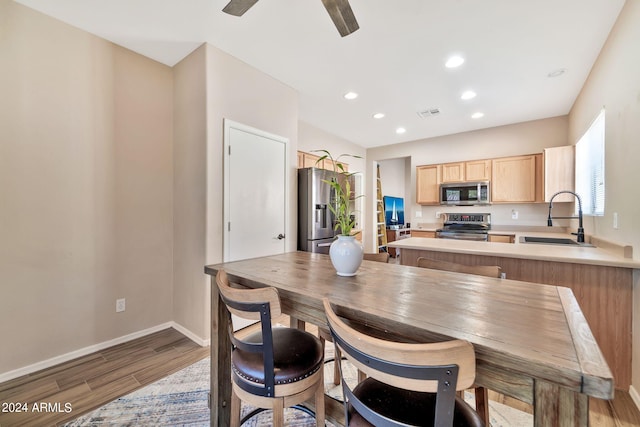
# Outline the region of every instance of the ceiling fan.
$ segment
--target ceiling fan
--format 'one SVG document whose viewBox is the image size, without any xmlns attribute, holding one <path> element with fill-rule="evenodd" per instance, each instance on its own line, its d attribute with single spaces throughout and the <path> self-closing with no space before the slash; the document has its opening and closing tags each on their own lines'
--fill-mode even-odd
<svg viewBox="0 0 640 427">
<path fill-rule="evenodd" d="M 321 0 L 324 6 L 334 23 L 338 31 L 342 37 L 349 35 L 359 29 L 359 27 L 348 0 Z M 224 7 L 223 12 L 236 16 L 241 16 L 251 8 L 259 0 L 232 0 Z"/>
</svg>

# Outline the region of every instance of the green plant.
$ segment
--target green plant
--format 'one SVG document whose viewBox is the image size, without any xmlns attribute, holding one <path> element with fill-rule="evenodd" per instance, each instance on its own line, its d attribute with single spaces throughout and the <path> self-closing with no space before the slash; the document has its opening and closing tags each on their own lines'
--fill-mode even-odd
<svg viewBox="0 0 640 427">
<path fill-rule="evenodd" d="M 343 176 L 346 179 L 342 180 L 322 180 L 331 187 L 335 195 L 335 203 L 331 203 L 329 206 L 330 211 L 334 214 L 336 222 L 334 230 L 340 230 L 341 235 L 350 235 L 352 230 L 355 226 L 355 220 L 352 216 L 351 202 L 363 196 L 361 195 L 351 198 L 352 191 L 350 179 L 348 179 L 356 173 L 346 171 L 342 163 L 340 163 L 340 159 L 344 157 L 361 158 L 360 156 L 348 154 L 341 154 L 335 159 L 328 150 L 314 150 L 314 152 L 320 152 L 325 153 L 316 161 L 316 165 L 328 158 L 332 161 L 334 172 Z"/>
</svg>

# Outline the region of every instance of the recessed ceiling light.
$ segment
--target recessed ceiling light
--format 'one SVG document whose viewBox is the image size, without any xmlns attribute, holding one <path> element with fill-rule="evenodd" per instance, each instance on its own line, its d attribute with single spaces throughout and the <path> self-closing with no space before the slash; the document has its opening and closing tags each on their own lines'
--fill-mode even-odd
<svg viewBox="0 0 640 427">
<path fill-rule="evenodd" d="M 383 113 L 375 113 L 373 116 L 373 118 L 378 119 L 384 118 L 385 116 L 385 114 Z"/>
<path fill-rule="evenodd" d="M 348 92 L 344 94 L 344 98 L 348 100 L 352 100 L 357 98 L 358 96 L 358 94 L 354 92 Z"/>
<path fill-rule="evenodd" d="M 461 98 L 463 100 L 469 100 L 474 98 L 478 95 L 473 91 L 469 90 L 462 93 Z"/>
<path fill-rule="evenodd" d="M 478 119 L 483 117 L 484 115 L 485 114 L 481 112 L 478 112 L 474 113 L 471 117 L 474 119 Z"/>
<path fill-rule="evenodd" d="M 566 69 L 562 68 L 560 68 L 548 73 L 547 77 L 548 76 L 550 78 L 558 77 L 562 75 L 566 72 Z"/>
<path fill-rule="evenodd" d="M 454 68 L 458 67 L 463 64 L 465 60 L 462 57 L 458 56 L 452 56 L 446 61 L 445 66 L 448 68 Z"/>
<path fill-rule="evenodd" d="M 404 134 L 406 131 L 406 129 L 402 127 L 400 127 L 396 129 L 396 133 L 399 134 Z"/>
</svg>

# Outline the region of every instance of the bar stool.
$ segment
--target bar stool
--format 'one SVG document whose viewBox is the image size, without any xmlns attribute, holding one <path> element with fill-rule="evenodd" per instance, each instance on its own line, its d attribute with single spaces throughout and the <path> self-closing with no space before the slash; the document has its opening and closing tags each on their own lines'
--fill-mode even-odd
<svg viewBox="0 0 640 427">
<path fill-rule="evenodd" d="M 293 406 L 314 397 L 316 426 L 325 426 L 323 364 L 324 355 L 322 342 L 312 334 L 295 328 L 272 327 L 272 319 L 281 315 L 280 300 L 276 288 L 245 289 L 231 288 L 226 271 L 220 270 L 216 276 L 216 281 L 222 300 L 230 312 L 246 319 L 260 321 L 261 330 L 242 337 L 234 332 L 229 318 L 229 332 L 233 348 L 231 356 L 232 395 L 231 402 L 231 427 L 238 427 L 240 423 L 241 400 L 257 407 L 273 410 L 273 426 L 280 427 L 284 422 L 284 408 Z"/>
<path fill-rule="evenodd" d="M 431 259 L 420 256 L 417 260 L 417 266 L 420 267 L 434 269 L 443 271 L 447 271 L 478 275 L 482 276 L 500 278 L 502 271 L 500 266 L 491 266 L 479 265 L 473 266 L 445 261 Z M 489 425 L 489 407 L 488 390 L 484 387 L 475 387 L 476 410 L 482 417 L 486 425 Z"/>
<path fill-rule="evenodd" d="M 342 377 L 342 385 L 345 401 L 345 426 L 355 427 L 368 426 L 384 427 L 401 426 L 484 426 L 482 419 L 464 400 L 456 396 L 456 390 L 464 390 L 473 384 L 475 377 L 475 353 L 471 343 L 461 340 L 453 340 L 444 342 L 420 344 L 390 342 L 372 337 L 357 331 L 342 321 L 333 310 L 329 301 L 326 297 L 323 302 L 330 330 L 336 346 L 341 348 L 343 353 L 352 364 L 367 374 L 367 378 L 352 389 Z"/>
</svg>

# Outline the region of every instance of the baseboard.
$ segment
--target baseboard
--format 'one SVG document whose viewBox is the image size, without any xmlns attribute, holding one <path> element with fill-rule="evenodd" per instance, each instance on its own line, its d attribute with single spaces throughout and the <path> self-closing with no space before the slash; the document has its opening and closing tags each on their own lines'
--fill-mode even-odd
<svg viewBox="0 0 640 427">
<path fill-rule="evenodd" d="M 0 383 L 1 383 L 44 369 L 96 352 L 101 351 L 107 348 L 133 340 L 169 328 L 173 328 L 189 338 L 200 346 L 205 347 L 209 346 L 210 340 L 204 340 L 189 330 L 173 321 L 170 321 L 159 325 L 97 344 L 93 345 L 61 355 L 14 370 L 0 374 Z"/>
<path fill-rule="evenodd" d="M 170 322 L 172 327 L 202 347 L 210 347 L 210 339 L 204 339 L 200 337 L 188 329 L 181 325 L 175 322 Z"/>
<path fill-rule="evenodd" d="M 633 385 L 632 384 L 629 388 L 629 393 L 633 401 L 638 409 L 640 410 L 640 395 Z"/>
</svg>

